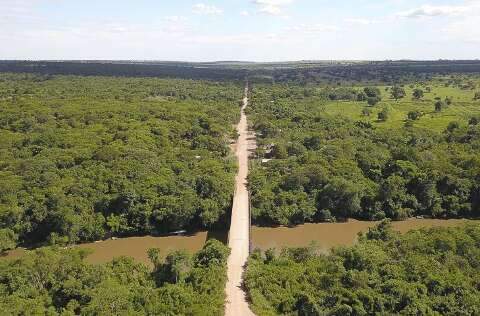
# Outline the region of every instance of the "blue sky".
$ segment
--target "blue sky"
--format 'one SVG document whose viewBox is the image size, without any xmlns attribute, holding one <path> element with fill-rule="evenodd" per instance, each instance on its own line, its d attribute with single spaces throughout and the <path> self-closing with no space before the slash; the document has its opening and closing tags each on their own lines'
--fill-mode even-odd
<svg viewBox="0 0 480 316">
<path fill-rule="evenodd" d="M 225 60 L 278 61 L 292 60 L 359 59 L 473 59 L 480 58 L 480 0 L 336 0 L 196 0 L 192 1 L 182 0 L 81 0 L 0 0 L 0 59 L 117 59 L 202 61 Z"/>
</svg>

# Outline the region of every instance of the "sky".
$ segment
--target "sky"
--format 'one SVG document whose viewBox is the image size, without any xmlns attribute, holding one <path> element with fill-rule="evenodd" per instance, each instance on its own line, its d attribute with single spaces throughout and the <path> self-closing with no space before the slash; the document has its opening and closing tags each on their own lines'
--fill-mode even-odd
<svg viewBox="0 0 480 316">
<path fill-rule="evenodd" d="M 254 61 L 422 59 L 480 59 L 480 0 L 241 0 L 19 0 L 0 0 L 0 59 L 32 59 L 36 60 L 81 59 L 208 61 L 231 60 Z"/>
</svg>

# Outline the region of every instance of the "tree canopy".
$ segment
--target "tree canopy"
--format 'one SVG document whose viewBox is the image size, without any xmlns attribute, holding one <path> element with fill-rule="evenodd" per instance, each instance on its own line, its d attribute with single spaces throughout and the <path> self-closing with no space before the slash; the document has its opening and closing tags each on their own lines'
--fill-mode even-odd
<svg viewBox="0 0 480 316">
<path fill-rule="evenodd" d="M 19 259 L 13 260 L 0 260 L 0 309 L 4 315 L 219 315 L 223 314 L 225 297 L 224 286 L 226 279 L 226 257 L 230 250 L 217 240 L 209 240 L 202 249 L 193 257 L 180 251 L 169 254 L 164 261 L 158 258 L 153 271 L 127 257 L 117 258 L 106 264 L 94 265 L 84 262 L 88 251 L 79 249 L 41 248 L 31 252 Z"/>
<path fill-rule="evenodd" d="M 248 179 L 251 195 L 253 223 L 264 225 L 293 225 L 308 222 L 340 220 L 349 217 L 372 220 L 386 217 L 399 220 L 414 216 L 432 216 L 437 218 L 480 217 L 480 162 L 478 152 L 480 144 L 479 124 L 474 124 L 476 116 L 463 114 L 461 109 L 472 109 L 472 113 L 478 113 L 480 108 L 472 106 L 471 95 L 466 92 L 464 101 L 445 110 L 448 114 L 434 112 L 430 104 L 405 99 L 397 102 L 382 101 L 382 106 L 368 107 L 370 115 L 362 115 L 365 104 L 356 100 L 333 101 L 322 92 L 330 88 L 319 87 L 307 96 L 303 93 L 306 87 L 295 85 L 278 84 L 274 85 L 253 85 L 251 94 L 252 104 L 248 109 L 252 124 L 257 133 L 258 145 L 257 156 L 271 160 L 255 162 Z M 380 88 L 368 87 L 362 90 L 365 94 L 376 95 L 383 93 Z M 433 88 L 431 94 L 441 91 L 442 81 L 429 83 Z M 433 128 L 422 125 L 427 115 Z M 449 125 L 454 120 L 456 125 Z"/>
<path fill-rule="evenodd" d="M 19 242 L 36 243 L 47 241 L 53 243 L 73 243 L 96 240 L 112 235 L 127 235 L 171 232 L 175 230 L 212 227 L 224 221 L 230 208 L 236 165 L 228 146 L 231 138 L 236 136 L 233 127 L 239 116 L 238 101 L 242 96 L 242 87 L 236 84 L 172 79 L 85 77 L 0 74 L 0 191 L 0 229 L 10 229 L 19 238 Z M 0 230 L 2 242 L 8 234 Z"/>
<path fill-rule="evenodd" d="M 369 315 L 475 315 L 480 313 L 480 250 L 480 225 L 476 224 L 454 228 L 436 228 L 413 231 L 403 235 L 393 232 L 386 221 L 359 238 L 360 242 L 354 246 L 336 248 L 329 254 L 317 254 L 314 248 L 286 248 L 279 253 L 271 250 L 264 253 L 256 250 L 249 259 L 245 280 L 247 291 L 257 315 Z"/>
</svg>

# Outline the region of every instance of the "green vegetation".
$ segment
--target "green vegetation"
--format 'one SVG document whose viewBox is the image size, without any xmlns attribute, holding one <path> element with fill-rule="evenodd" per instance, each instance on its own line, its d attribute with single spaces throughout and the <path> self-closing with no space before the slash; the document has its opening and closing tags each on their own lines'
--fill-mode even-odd
<svg viewBox="0 0 480 316">
<path fill-rule="evenodd" d="M 236 167 L 228 146 L 231 137 L 235 135 L 233 126 L 239 118 L 238 101 L 242 96 L 242 86 L 237 84 L 182 80 L 27 75 L 0 74 L 0 238 L 1 250 L 12 248 L 18 239 L 21 243 L 37 243 L 45 241 L 62 244 L 96 240 L 111 235 L 155 234 L 184 229 L 202 228 L 225 224 L 230 206 Z"/>
<path fill-rule="evenodd" d="M 405 97 L 406 93 L 404 88 L 397 86 L 393 86 L 391 89 L 391 95 L 393 99 L 397 100 L 402 98 Z"/>
<path fill-rule="evenodd" d="M 364 235 L 356 246 L 333 249 L 330 255 L 316 254 L 312 248 L 284 249 L 278 257 L 272 249 L 262 254 L 257 251 L 250 257 L 246 274 L 245 284 L 257 315 L 336 315 L 340 316 L 363 315 L 480 315 L 480 224 L 454 228 L 438 228 L 427 230 L 412 231 L 402 236 L 395 234 L 390 228 L 388 222 L 384 222 Z"/>
<path fill-rule="evenodd" d="M 226 260 L 230 250 L 218 241 L 212 239 L 205 244 L 204 248 L 192 257 L 182 252 L 171 253 L 163 262 L 153 255 L 151 256 L 154 267 L 153 273 L 145 266 L 125 257 L 118 258 L 109 263 L 101 265 L 93 265 L 83 262 L 88 252 L 76 249 L 62 250 L 58 248 L 40 248 L 15 261 L 0 260 L 0 309 L 2 315 L 187 315 L 222 315 L 224 309 L 226 273 Z M 149 253 L 158 255 L 159 249 L 152 249 Z"/>
<path fill-rule="evenodd" d="M 20 245 L 52 245 L 32 251 L 17 260 L 0 260 L 0 311 L 12 315 L 219 315 L 224 311 L 227 248 L 218 241 L 210 240 L 195 256 L 177 250 L 164 257 L 159 248 L 147 251 L 154 270 L 123 257 L 106 264 L 92 265 L 84 262 L 88 252 L 62 246 L 109 237 L 167 233 L 182 229 L 190 230 L 228 226 L 236 165 L 228 144 L 237 134 L 233 127 L 238 120 L 245 75 L 251 79 L 251 105 L 246 109 L 260 143 L 249 179 L 254 223 L 268 225 L 293 225 L 308 222 L 340 220 L 351 217 L 373 220 L 388 218 L 398 220 L 417 215 L 441 218 L 480 216 L 480 81 L 478 75 L 479 61 L 317 63 L 267 64 L 64 62 L 0 61 L 0 78 L 0 253 Z M 372 229 L 354 247 L 333 249 L 331 255 L 316 254 L 313 249 L 285 249 L 279 256 L 272 250 L 251 255 L 245 283 L 258 315 L 286 314 L 315 315 L 430 314 L 480 315 L 480 228 L 477 224 L 460 228 L 421 230 L 401 236 L 392 232 L 387 221 Z M 239 80 L 223 82 L 156 78 L 174 77 Z M 126 76 L 132 77 L 80 77 L 67 74 Z"/>
<path fill-rule="evenodd" d="M 476 76 L 435 77 L 430 81 L 401 86 L 353 87 L 310 84 L 303 86 L 297 84 L 253 85 L 251 106 L 248 110 L 253 128 L 257 131 L 259 146 L 257 156 L 273 160 L 266 162 L 256 161 L 249 178 L 253 209 L 252 214 L 255 223 L 266 225 L 293 225 L 308 222 L 340 220 L 350 217 L 370 220 L 388 218 L 399 220 L 418 215 L 432 216 L 437 218 L 480 217 L 480 127 L 478 121 L 480 105 L 472 99 L 479 81 Z M 422 98 L 408 98 L 420 89 L 426 92 Z M 441 112 L 436 111 L 435 100 L 441 103 Z M 369 97 L 375 99 L 375 106 L 368 106 Z"/>
</svg>

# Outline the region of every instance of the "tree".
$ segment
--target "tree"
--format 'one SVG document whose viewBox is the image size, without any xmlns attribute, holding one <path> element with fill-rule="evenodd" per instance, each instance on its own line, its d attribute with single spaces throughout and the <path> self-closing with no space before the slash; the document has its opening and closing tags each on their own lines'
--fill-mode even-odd
<svg viewBox="0 0 480 316">
<path fill-rule="evenodd" d="M 361 199 L 362 195 L 361 188 L 356 184 L 341 178 L 334 178 L 317 194 L 317 210 L 326 210 L 330 211 L 332 215 L 341 218 L 347 218 L 353 216 L 361 211 Z"/>
<path fill-rule="evenodd" d="M 176 251 L 171 253 L 166 257 L 164 266 L 165 268 L 165 272 L 167 273 L 166 278 L 171 282 L 176 283 L 184 281 L 191 267 L 191 259 L 189 254 L 184 251 Z"/>
<path fill-rule="evenodd" d="M 396 235 L 393 233 L 391 221 L 390 219 L 386 219 L 384 220 L 383 220 L 373 228 L 369 228 L 368 232 L 366 234 L 366 238 L 371 240 L 375 240 L 388 241 L 392 239 Z"/>
<path fill-rule="evenodd" d="M 203 248 L 196 255 L 194 259 L 194 263 L 195 267 L 207 267 L 213 265 L 224 265 L 230 253 L 230 249 L 224 245 L 219 241 L 215 239 L 209 239 L 205 244 Z"/>
<path fill-rule="evenodd" d="M 357 101 L 362 102 L 367 100 L 367 96 L 365 92 L 363 91 L 361 91 L 357 93 Z"/>
<path fill-rule="evenodd" d="M 418 120 L 416 119 L 420 118 L 421 114 L 419 111 L 410 111 L 409 113 L 408 111 L 407 118 L 410 120 Z"/>
<path fill-rule="evenodd" d="M 105 280 L 89 293 L 91 297 L 87 306 L 81 311 L 86 315 L 118 315 L 122 314 L 126 315 L 134 313 L 133 307 L 131 303 L 133 299 L 133 294 L 128 287 L 123 286 L 114 280 Z"/>
<path fill-rule="evenodd" d="M 397 100 L 404 97 L 406 94 L 405 89 L 399 86 L 393 86 L 391 90 L 391 96 L 396 100 Z"/>
<path fill-rule="evenodd" d="M 381 96 L 381 92 L 379 88 L 377 87 L 365 87 L 364 89 L 364 93 L 368 96 L 366 97 L 375 98 L 380 98 Z"/>
<path fill-rule="evenodd" d="M 369 117 L 371 114 L 371 110 L 368 108 L 363 108 L 362 111 L 362 116 Z"/>
<path fill-rule="evenodd" d="M 424 94 L 423 90 L 421 89 L 416 88 L 416 90 L 415 88 L 412 94 L 414 99 L 418 100 L 422 98 L 423 98 Z"/>
<path fill-rule="evenodd" d="M 282 144 L 277 144 L 272 147 L 271 156 L 277 159 L 284 159 L 288 158 L 288 152 L 286 146 Z"/>
<path fill-rule="evenodd" d="M 379 196 L 380 200 L 383 204 L 382 208 L 389 217 L 395 219 L 402 220 L 406 218 L 411 215 L 411 209 L 410 207 L 414 205 L 414 197 L 407 192 L 405 179 L 400 176 L 396 175 L 392 175 L 383 181 L 380 189 Z"/>
<path fill-rule="evenodd" d="M 453 121 L 449 123 L 446 130 L 451 133 L 452 132 L 460 127 L 460 125 L 457 121 Z"/>
<path fill-rule="evenodd" d="M 378 97 L 368 97 L 367 100 L 368 105 L 373 106 L 375 106 L 381 99 Z"/>
<path fill-rule="evenodd" d="M 436 102 L 435 103 L 435 111 L 437 112 L 441 112 L 445 106 L 445 103 L 439 100 Z"/>
<path fill-rule="evenodd" d="M 18 237 L 13 230 L 7 228 L 5 229 L 0 229 L 0 253 L 1 253 L 7 250 L 13 249 L 16 247 L 17 243 Z"/>
<path fill-rule="evenodd" d="M 154 270 L 158 270 L 161 265 L 160 256 L 161 250 L 158 248 L 150 248 L 149 250 L 148 248 L 147 254 L 150 261 L 154 266 Z"/>
<path fill-rule="evenodd" d="M 390 109 L 388 107 L 384 107 L 378 114 L 378 120 L 383 121 L 384 121 L 388 120 L 390 113 Z"/>
</svg>

